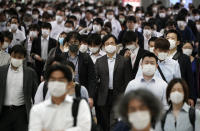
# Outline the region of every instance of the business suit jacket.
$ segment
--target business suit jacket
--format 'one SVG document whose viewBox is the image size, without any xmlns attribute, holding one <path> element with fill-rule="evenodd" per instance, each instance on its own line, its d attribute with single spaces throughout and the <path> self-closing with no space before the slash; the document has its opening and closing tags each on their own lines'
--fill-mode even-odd
<svg viewBox="0 0 200 131">
<path fill-rule="evenodd" d="M 31 53 L 30 53 L 31 55 L 36 54 L 40 56 L 41 56 L 41 36 L 33 40 L 32 44 Z M 42 62 L 35 60 L 36 70 L 38 75 L 42 75 L 40 74 L 42 73 L 45 61 Z M 48 50 L 48 54 L 49 52 L 52 48 L 56 47 L 57 43 L 58 42 L 54 39 L 50 37 L 49 36 Z"/>
<path fill-rule="evenodd" d="M 34 97 L 37 90 L 38 85 L 37 76 L 35 72 L 35 71 L 28 67 L 24 66 L 23 67 L 23 91 L 25 103 L 27 115 L 27 117 L 29 117 L 29 113 L 32 105 L 33 105 L 34 101 Z M 1 115 L 2 107 L 4 104 L 5 100 L 6 88 L 7 76 L 9 68 L 9 65 L 5 65 L 5 66 L 0 67 L 0 82 L 1 80 L 0 89 L 0 113 Z"/>
<path fill-rule="evenodd" d="M 134 65 L 131 69 L 132 69 L 131 72 L 131 78 L 134 79 L 135 79 L 135 77 L 137 73 L 139 66 L 140 61 L 143 55 L 147 52 L 148 52 L 148 51 L 141 48 L 139 48 L 138 53 L 136 57 L 136 59 Z M 123 49 L 120 53 L 120 55 L 124 56 L 125 52 L 129 49 Z M 132 65 L 131 62 L 131 58 L 128 59 L 130 64 Z"/>
<path fill-rule="evenodd" d="M 119 55 L 116 55 L 116 58 L 114 67 L 113 86 L 113 102 L 122 94 L 123 94 L 129 81 L 131 80 L 131 66 L 128 61 L 128 60 L 123 57 Z M 95 66 L 97 77 L 97 79 L 99 83 L 97 89 L 97 106 L 104 106 L 106 103 L 108 94 L 109 86 L 109 71 L 108 64 L 107 55 L 106 55 L 98 59 L 97 60 Z"/>
<path fill-rule="evenodd" d="M 94 64 L 91 58 L 87 53 L 83 53 L 79 52 L 78 57 L 78 67 L 79 81 L 81 85 L 85 86 L 88 91 L 89 95 L 89 97 L 93 98 L 95 94 L 96 82 L 96 78 Z M 60 56 L 64 56 L 67 60 L 69 56 L 67 51 Z"/>
<path fill-rule="evenodd" d="M 190 60 L 190 58 L 186 55 L 180 52 L 178 52 L 174 55 L 173 59 L 176 60 L 178 60 L 179 66 L 180 64 L 180 69 L 182 78 L 186 81 L 189 87 L 189 94 L 190 92 L 189 96 L 190 98 L 195 99 L 195 93 L 194 84 L 193 86 L 194 81 L 192 73 L 192 68 Z"/>
</svg>

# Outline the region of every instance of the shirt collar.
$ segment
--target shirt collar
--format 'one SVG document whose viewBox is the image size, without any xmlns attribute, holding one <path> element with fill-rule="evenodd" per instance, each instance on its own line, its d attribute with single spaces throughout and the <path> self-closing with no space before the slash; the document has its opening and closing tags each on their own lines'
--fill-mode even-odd
<svg viewBox="0 0 200 131">
<path fill-rule="evenodd" d="M 13 72 L 17 73 L 23 71 L 23 66 L 21 66 L 18 68 L 16 69 L 18 70 L 14 70 L 11 65 L 10 63 L 9 69 Z"/>
<path fill-rule="evenodd" d="M 139 48 L 138 46 L 135 50 L 131 50 L 131 51 L 133 54 L 137 54 L 139 50 Z"/>
<path fill-rule="evenodd" d="M 116 53 L 115 53 L 112 58 L 111 58 L 107 55 L 108 60 L 109 59 L 116 59 Z"/>
<path fill-rule="evenodd" d="M 183 111 L 188 112 L 189 112 L 189 110 L 190 106 L 186 103 L 184 103 L 182 109 Z"/>
<path fill-rule="evenodd" d="M 169 55 L 169 58 L 173 58 L 174 56 L 177 52 L 177 49 L 173 54 Z"/>
<path fill-rule="evenodd" d="M 46 38 L 45 39 L 42 35 L 41 40 L 48 40 L 49 42 L 49 36 Z"/>
<path fill-rule="evenodd" d="M 61 104 L 65 102 L 69 103 L 73 103 L 73 97 L 69 95 L 66 95 L 66 96 L 64 100 Z M 52 97 L 50 97 L 50 98 L 46 100 L 46 104 L 49 106 L 55 105 L 52 101 Z"/>
<path fill-rule="evenodd" d="M 156 82 L 155 75 L 153 76 L 151 80 L 147 81 L 146 81 L 143 76 L 142 74 L 141 81 L 142 82 L 153 82 L 154 84 L 155 80 Z"/>
</svg>

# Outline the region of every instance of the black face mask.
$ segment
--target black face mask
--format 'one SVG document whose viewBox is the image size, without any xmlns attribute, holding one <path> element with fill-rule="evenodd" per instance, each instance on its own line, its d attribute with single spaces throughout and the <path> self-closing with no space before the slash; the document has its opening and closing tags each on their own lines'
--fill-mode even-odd
<svg viewBox="0 0 200 131">
<path fill-rule="evenodd" d="M 69 50 L 74 53 L 78 52 L 79 48 L 79 45 L 73 44 L 71 45 L 69 45 Z"/>
</svg>

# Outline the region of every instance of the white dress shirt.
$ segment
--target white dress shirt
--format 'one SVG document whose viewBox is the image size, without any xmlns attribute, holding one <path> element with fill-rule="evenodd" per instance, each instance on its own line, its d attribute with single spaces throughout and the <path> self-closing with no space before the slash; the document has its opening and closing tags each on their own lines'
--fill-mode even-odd
<svg viewBox="0 0 200 131">
<path fill-rule="evenodd" d="M 138 54 L 139 48 L 138 46 L 136 49 L 132 51 L 131 49 L 131 55 L 130 58 L 131 56 L 131 60 L 132 68 L 133 68 Z"/>
<path fill-rule="evenodd" d="M 174 59 L 167 58 L 166 60 L 162 61 L 163 62 L 158 61 L 158 64 L 163 73 L 163 75 L 164 75 L 167 82 L 169 83 L 172 79 L 177 78 L 181 78 L 180 66 L 179 65 L 178 61 L 172 60 Z M 136 75 L 136 77 L 142 76 L 142 69 L 141 64 Z M 162 80 L 162 78 L 158 70 L 158 68 L 155 73 L 155 76 L 161 78 Z"/>
<path fill-rule="evenodd" d="M 14 45 L 21 44 L 21 42 L 23 42 L 26 38 L 24 33 L 22 32 L 24 31 L 22 31 L 18 29 L 17 29 L 15 33 L 13 33 L 13 39 L 11 43 L 12 48 Z"/>
<path fill-rule="evenodd" d="M 41 37 L 41 58 L 45 60 L 47 59 L 48 55 L 48 48 L 49 40 L 49 36 L 46 38 Z"/>
<path fill-rule="evenodd" d="M 111 58 L 110 59 L 107 55 L 108 62 L 109 74 L 109 89 L 113 90 L 113 79 L 114 73 L 114 69 L 116 58 L 116 54 Z"/>
<path fill-rule="evenodd" d="M 90 131 L 91 129 L 91 115 L 90 111 L 89 106 L 85 100 L 81 100 L 78 111 L 77 122 L 77 126 L 73 128 L 73 124 L 74 120 L 72 115 L 72 111 L 73 97 L 67 95 L 65 98 L 65 100 L 59 105 L 53 104 L 51 99 L 46 100 L 43 102 L 39 104 L 33 106 L 33 107 L 31 110 L 30 114 L 29 131 L 43 131 L 41 130 L 56 131 L 60 130 L 69 131 Z"/>
<path fill-rule="evenodd" d="M 65 28 L 64 24 L 65 22 L 64 21 L 60 24 L 57 23 L 57 21 L 52 21 L 54 22 L 51 22 L 52 27 L 51 36 L 50 34 L 51 38 L 53 38 L 57 40 L 61 32 L 62 33 L 64 30 L 64 26 Z"/>
<path fill-rule="evenodd" d="M 0 49 L 0 66 L 1 66 L 9 64 L 10 60 L 10 54 L 5 51 Z"/>
<path fill-rule="evenodd" d="M 163 80 L 159 78 L 154 76 L 151 80 L 147 81 L 145 80 L 143 76 L 141 76 L 129 82 L 125 91 L 125 94 L 133 90 L 140 89 L 138 88 L 143 88 L 148 90 L 150 91 L 161 100 L 166 110 L 167 109 L 168 109 L 167 101 L 166 100 L 166 93 L 167 83 Z"/>
<path fill-rule="evenodd" d="M 119 21 L 114 18 L 111 20 L 112 29 L 112 33 L 117 39 L 120 32 L 122 29 Z M 108 18 L 107 20 L 105 20 L 104 24 L 107 22 L 109 22 Z"/>
<path fill-rule="evenodd" d="M 44 83 L 44 81 L 39 84 L 41 85 L 39 85 L 35 95 L 34 100 L 35 104 L 37 104 L 44 101 L 43 90 L 45 81 Z M 87 101 L 89 98 L 89 97 L 87 89 L 83 86 L 82 85 L 80 90 L 81 96 L 81 98 L 85 98 Z M 49 99 L 51 96 L 49 91 L 48 89 L 45 97 L 45 100 Z M 75 94 L 72 96 L 75 97 Z"/>
<path fill-rule="evenodd" d="M 23 68 L 22 66 L 17 69 L 16 71 L 11 68 L 11 65 L 8 70 L 6 85 L 6 89 L 5 102 L 4 104 L 8 106 L 15 105 L 15 106 L 19 106 L 24 105 L 25 101 L 24 101 L 23 84 Z"/>
<path fill-rule="evenodd" d="M 174 55 L 178 52 L 176 51 L 167 57 L 169 57 L 169 58 L 173 59 Z"/>
<path fill-rule="evenodd" d="M 90 56 L 94 64 L 95 64 L 97 59 L 102 57 L 103 56 L 107 54 L 101 50 L 100 50 L 98 54 L 99 55 L 95 55 L 91 53 L 90 52 Z"/>
</svg>

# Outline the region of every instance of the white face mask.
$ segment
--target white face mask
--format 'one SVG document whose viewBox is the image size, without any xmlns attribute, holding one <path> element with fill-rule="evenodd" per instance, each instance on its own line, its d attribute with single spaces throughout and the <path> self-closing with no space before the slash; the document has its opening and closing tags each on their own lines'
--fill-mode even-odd
<svg viewBox="0 0 200 131">
<path fill-rule="evenodd" d="M 150 18 L 148 16 L 147 18 L 146 16 L 145 21 L 148 22 Z"/>
<path fill-rule="evenodd" d="M 11 57 L 11 63 L 14 67 L 18 68 L 18 67 L 22 66 L 23 62 L 23 60 L 21 59 L 16 59 Z"/>
<path fill-rule="evenodd" d="M 17 24 L 11 24 L 11 30 L 15 30 L 13 31 L 17 30 L 18 27 Z"/>
<path fill-rule="evenodd" d="M 63 19 L 62 16 L 56 15 L 56 21 L 58 22 L 62 22 Z"/>
<path fill-rule="evenodd" d="M 111 53 L 111 54 L 115 52 L 117 48 L 116 46 L 112 45 L 107 45 L 109 46 L 105 46 L 105 50 L 107 53 Z"/>
<path fill-rule="evenodd" d="M 42 29 L 42 34 L 44 37 L 48 37 L 50 33 L 49 30 L 45 29 Z"/>
<path fill-rule="evenodd" d="M 2 46 L 2 49 L 7 49 L 9 45 L 9 43 L 8 42 L 4 42 Z"/>
<path fill-rule="evenodd" d="M 89 49 L 92 53 L 93 54 L 97 53 L 99 49 L 99 47 L 90 47 Z"/>
<path fill-rule="evenodd" d="M 170 44 L 170 50 L 174 49 L 176 46 L 176 41 L 171 39 L 168 40 Z"/>
<path fill-rule="evenodd" d="M 200 16 L 199 15 L 195 15 L 197 16 L 194 16 L 195 21 L 198 20 L 199 20 Z"/>
<path fill-rule="evenodd" d="M 156 66 L 154 65 L 148 64 L 144 64 L 142 68 L 142 70 L 143 74 L 147 76 L 151 76 L 154 75 L 154 74 L 156 70 Z"/>
<path fill-rule="evenodd" d="M 107 19 L 111 20 L 115 17 L 113 15 L 107 15 Z"/>
<path fill-rule="evenodd" d="M 34 20 L 38 19 L 39 15 L 35 14 L 36 15 L 32 15 L 32 16 Z"/>
<path fill-rule="evenodd" d="M 150 124 L 151 120 L 151 116 L 149 111 L 136 111 L 138 112 L 129 113 L 128 116 L 129 121 L 135 129 L 140 130 L 144 129 Z"/>
<path fill-rule="evenodd" d="M 73 31 L 73 29 L 69 27 L 65 27 L 64 30 L 64 32 L 68 33 Z"/>
<path fill-rule="evenodd" d="M 141 18 L 142 17 L 142 13 L 137 13 L 136 16 Z"/>
<path fill-rule="evenodd" d="M 164 60 L 168 57 L 168 53 L 163 52 L 159 52 L 157 57 L 158 57 L 159 60 Z"/>
<path fill-rule="evenodd" d="M 48 82 L 48 87 L 49 91 L 52 96 L 59 97 L 63 95 L 67 92 L 67 88 L 65 87 L 67 87 L 67 83 L 63 82 L 55 81 L 52 81 Z"/>
<path fill-rule="evenodd" d="M 181 103 L 182 101 L 183 103 L 184 97 L 183 93 L 177 92 L 179 91 L 175 91 L 171 93 L 170 96 L 170 101 L 171 99 L 172 103 L 177 104 Z"/>
<path fill-rule="evenodd" d="M 179 28 L 185 28 L 187 24 L 186 23 L 185 21 L 178 21 L 177 24 Z"/>
<path fill-rule="evenodd" d="M 154 53 L 154 47 L 149 47 L 149 51 L 153 53 Z"/>
<path fill-rule="evenodd" d="M 159 13 L 160 18 L 165 18 L 166 16 L 166 14 L 164 13 Z"/>
<path fill-rule="evenodd" d="M 144 36 L 149 35 L 153 34 L 152 33 L 152 31 L 148 29 L 144 29 L 143 32 Z"/>
<path fill-rule="evenodd" d="M 29 34 L 30 37 L 35 38 L 37 37 L 37 32 L 35 31 L 30 31 Z"/>
<path fill-rule="evenodd" d="M 136 46 L 132 44 L 133 45 L 126 45 L 126 48 L 133 51 L 134 50 L 137 48 Z"/>
<path fill-rule="evenodd" d="M 86 53 L 88 49 L 88 45 L 82 44 L 79 49 L 80 52 L 82 53 Z"/>
<path fill-rule="evenodd" d="M 190 56 L 191 56 L 193 50 L 191 49 L 182 49 L 183 53 L 184 54 Z"/>
<path fill-rule="evenodd" d="M 64 52 L 68 52 L 69 50 L 69 48 L 68 47 L 64 47 Z"/>
<path fill-rule="evenodd" d="M 101 30 L 101 26 L 97 25 L 93 25 L 93 30 L 96 34 L 96 32 L 100 32 Z"/>
<path fill-rule="evenodd" d="M 196 24 L 196 27 L 199 32 L 200 32 L 200 24 Z"/>
</svg>

